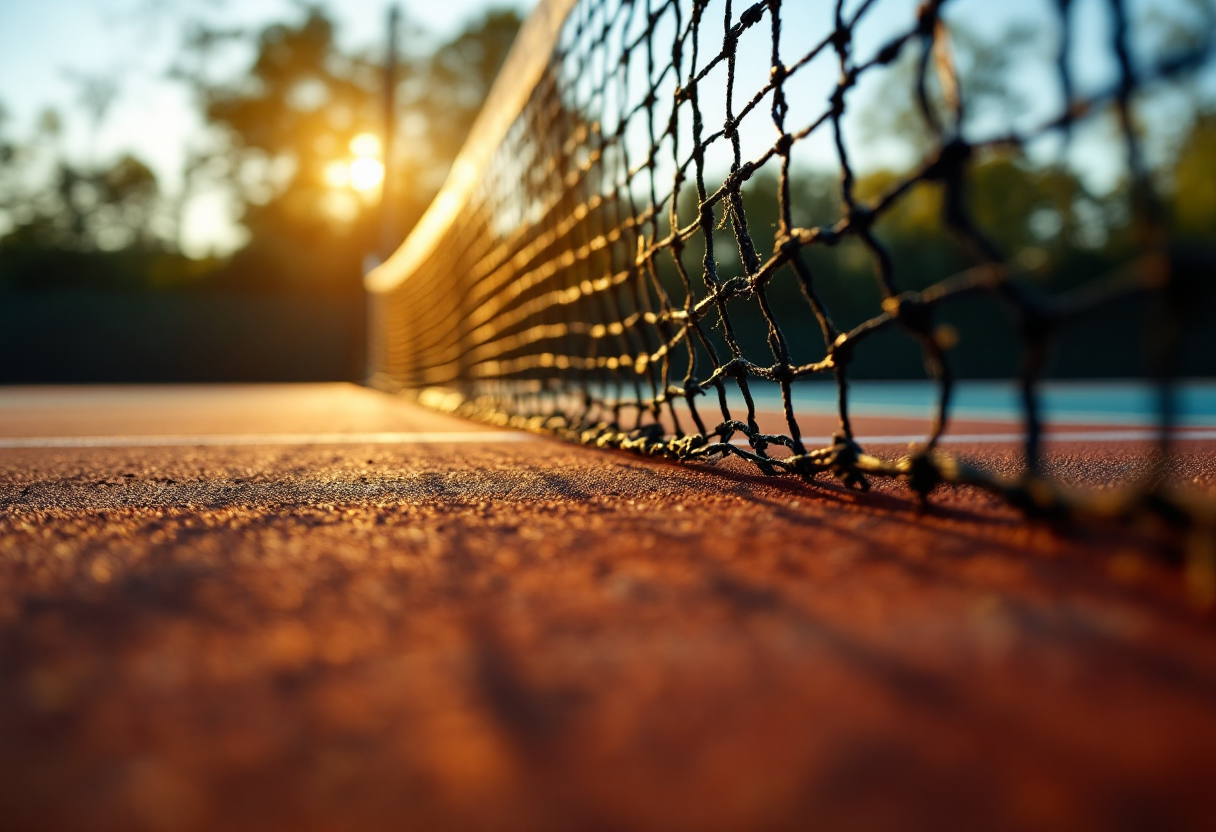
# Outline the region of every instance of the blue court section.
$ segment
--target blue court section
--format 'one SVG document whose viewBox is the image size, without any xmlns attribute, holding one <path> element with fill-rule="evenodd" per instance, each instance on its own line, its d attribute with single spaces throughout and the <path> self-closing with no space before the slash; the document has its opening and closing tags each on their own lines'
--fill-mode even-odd
<svg viewBox="0 0 1216 832">
<path fill-rule="evenodd" d="M 1061 424 L 1113 425 L 1146 427 L 1156 424 L 1159 407 L 1158 389 L 1148 381 L 1078 381 L 1046 381 L 1039 387 L 1045 421 Z M 929 418 L 939 393 L 936 385 L 926 381 L 862 381 L 850 383 L 850 410 L 856 415 L 919 418 Z M 964 381 L 956 383 L 952 400 L 952 419 L 1009 422 L 1020 421 L 1022 411 L 1017 385 L 1009 381 Z M 1175 385 L 1177 425 L 1189 427 L 1216 427 L 1216 380 L 1189 380 Z M 806 413 L 835 413 L 838 393 L 834 381 L 815 381 L 794 386 L 796 411 Z M 752 383 L 750 387 L 759 410 L 779 411 L 782 405 L 778 386 Z M 744 404 L 736 389 L 729 396 L 732 406 Z"/>
</svg>

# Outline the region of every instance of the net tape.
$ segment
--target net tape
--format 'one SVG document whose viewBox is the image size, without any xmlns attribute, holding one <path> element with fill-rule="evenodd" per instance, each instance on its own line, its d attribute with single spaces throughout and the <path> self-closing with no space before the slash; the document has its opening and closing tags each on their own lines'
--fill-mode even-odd
<svg viewBox="0 0 1216 832">
<path fill-rule="evenodd" d="M 1133 66 L 1125 5 L 1109 0 L 1109 49 L 1118 71 L 1111 87 L 1079 98 L 1068 53 L 1075 25 L 1066 0 L 1059 0 L 1058 110 L 1031 128 L 976 141 L 963 139 L 964 104 L 941 0 L 925 2 L 904 30 L 870 54 L 861 54 L 853 34 L 877 3 L 836 4 L 827 36 L 793 61 L 782 55 L 784 4 L 773 0 L 742 7 L 727 0 L 556 0 L 543 4 L 511 57 L 485 114 L 474 135 L 431 213 L 395 258 L 371 276 L 370 377 L 375 386 L 417 394 L 424 403 L 493 423 L 549 432 L 575 441 L 685 460 L 738 456 L 769 475 L 834 476 L 850 488 L 865 489 L 872 476 L 898 477 L 923 496 L 941 482 L 969 483 L 993 491 L 1031 512 L 1059 516 L 1156 516 L 1214 537 L 1211 503 L 1163 486 L 1173 408 L 1170 382 L 1178 359 L 1187 295 L 1172 269 L 1170 241 L 1134 120 L 1133 102 L 1140 89 L 1205 64 L 1208 44 L 1144 67 Z M 1065 294 L 1047 295 L 1026 278 L 1017 258 L 997 249 L 968 211 L 968 171 L 982 152 L 1022 148 L 1043 135 L 1070 136 L 1076 124 L 1113 110 L 1128 176 L 1135 253 L 1118 272 Z M 1040 377 L 1054 336 L 1070 322 L 1137 292 L 1158 300 L 1154 367 L 1161 384 L 1159 465 L 1156 474 L 1127 492 L 1079 496 L 1053 483 L 1041 473 Z M 1013 312 L 1021 345 L 1020 391 L 1025 429 L 1025 474 L 1010 479 L 972 467 L 939 451 L 954 392 L 950 332 L 934 321 L 939 309 L 975 294 L 996 298 Z M 938 392 L 935 413 L 924 441 L 899 460 L 867 455 L 855 439 L 849 411 L 850 365 L 858 345 L 894 328 L 916 341 Z M 866 76 L 895 64 L 907 52 L 913 58 L 915 108 L 932 142 L 923 160 L 876 198 L 861 200 L 844 126 L 849 96 Z M 911 192 L 928 183 L 941 190 L 943 223 L 973 264 L 916 292 L 900 286 L 900 268 L 874 226 Z M 806 254 L 849 240 L 861 244 L 872 259 L 881 302 L 868 318 L 846 330 L 835 323 Z M 840 217 L 812 228 L 795 225 L 790 160 L 801 143 L 826 132 L 836 156 Z M 810 378 L 835 378 L 840 426 L 828 447 L 806 448 L 791 391 Z M 789 124 L 794 83 L 815 61 L 831 60 L 838 77 L 819 113 L 808 122 Z M 748 178 L 776 167 L 778 220 L 770 255 L 749 221 Z M 757 89 L 739 89 L 741 39 L 759 35 L 770 40 L 767 80 Z M 780 388 L 784 431 L 762 432 L 753 391 L 758 383 Z M 735 329 L 741 303 L 763 317 L 766 347 L 762 354 L 742 343 Z M 745 154 L 741 123 L 768 117 L 777 137 L 758 157 Z M 786 331 L 811 325 L 823 336 L 818 356 L 796 355 Z M 804 307 L 775 309 L 769 290 L 776 279 L 796 279 Z M 730 167 L 717 178 L 709 157 L 725 148 Z M 723 123 L 707 123 L 704 111 L 725 106 Z M 734 252 L 722 250 L 722 228 L 732 234 Z"/>
</svg>

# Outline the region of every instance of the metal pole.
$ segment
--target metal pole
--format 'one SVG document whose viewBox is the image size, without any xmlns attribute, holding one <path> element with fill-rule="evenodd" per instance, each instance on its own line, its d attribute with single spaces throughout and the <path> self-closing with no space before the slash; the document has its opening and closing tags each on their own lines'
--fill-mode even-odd
<svg viewBox="0 0 1216 832">
<path fill-rule="evenodd" d="M 397 235 L 397 196 L 395 188 L 396 169 L 394 147 L 395 140 L 398 33 L 400 22 L 400 8 L 395 4 L 389 8 L 387 47 L 384 67 L 383 116 L 383 154 L 384 176 L 382 185 L 380 211 L 381 224 L 380 255 L 382 260 L 389 257 L 399 242 Z"/>
</svg>

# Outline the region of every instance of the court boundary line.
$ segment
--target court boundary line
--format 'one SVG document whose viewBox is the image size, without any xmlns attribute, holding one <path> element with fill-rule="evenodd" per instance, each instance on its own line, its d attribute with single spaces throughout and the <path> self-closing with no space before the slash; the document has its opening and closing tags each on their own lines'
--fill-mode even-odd
<svg viewBox="0 0 1216 832">
<path fill-rule="evenodd" d="M 287 446 L 383 444 L 387 445 L 409 445 L 535 442 L 549 437 L 522 431 L 433 431 L 427 432 L 233 434 L 62 436 L 18 437 L 0 437 L 0 449 L 58 449 L 91 448 Z M 1159 437 L 1157 431 L 1146 429 L 1087 431 L 1048 431 L 1043 436 L 1044 441 L 1053 443 L 1082 442 L 1090 443 L 1109 442 L 1153 441 Z M 1016 432 L 983 434 L 945 434 L 938 443 L 953 444 L 1008 444 L 1023 442 L 1026 434 Z M 925 442 L 925 434 L 860 436 L 858 440 L 861 445 L 906 445 Z M 1216 441 L 1216 429 L 1180 429 L 1170 432 L 1171 441 Z M 826 443 L 830 437 L 804 437 L 806 443 Z M 750 444 L 746 438 L 732 440 L 732 444 L 746 446 Z"/>
<path fill-rule="evenodd" d="M 207 446 L 212 447 L 274 445 L 300 446 L 342 444 L 454 444 L 503 442 L 508 443 L 536 441 L 542 437 L 529 433 L 512 431 L 457 431 L 429 432 L 316 433 L 148 435 L 0 437 L 0 449 L 163 447 L 188 446 Z"/>
</svg>

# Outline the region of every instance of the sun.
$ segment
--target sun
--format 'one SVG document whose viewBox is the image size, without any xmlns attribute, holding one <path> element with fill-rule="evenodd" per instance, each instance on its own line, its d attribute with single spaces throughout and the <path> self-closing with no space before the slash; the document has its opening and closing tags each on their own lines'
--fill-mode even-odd
<svg viewBox="0 0 1216 832">
<path fill-rule="evenodd" d="M 353 137 L 349 144 L 350 151 L 357 158 L 380 158 L 382 154 L 381 143 L 379 137 L 372 133 L 364 132 Z"/>
<path fill-rule="evenodd" d="M 367 192 L 374 190 L 382 183 L 384 176 L 384 166 L 379 160 L 371 158 L 356 158 L 349 163 L 349 182 L 351 187 L 357 191 Z"/>
<path fill-rule="evenodd" d="M 352 158 L 332 161 L 324 168 L 324 179 L 327 185 L 338 190 L 348 188 L 368 196 L 382 185 L 386 168 L 381 160 L 382 148 L 379 138 L 371 133 L 359 133 L 349 143 Z"/>
<path fill-rule="evenodd" d="M 379 138 L 371 133 L 361 133 L 352 138 L 349 146 L 354 157 L 349 164 L 349 183 L 352 188 L 361 192 L 370 192 L 379 187 L 383 181 L 385 170 L 381 160 L 382 148 Z"/>
</svg>

